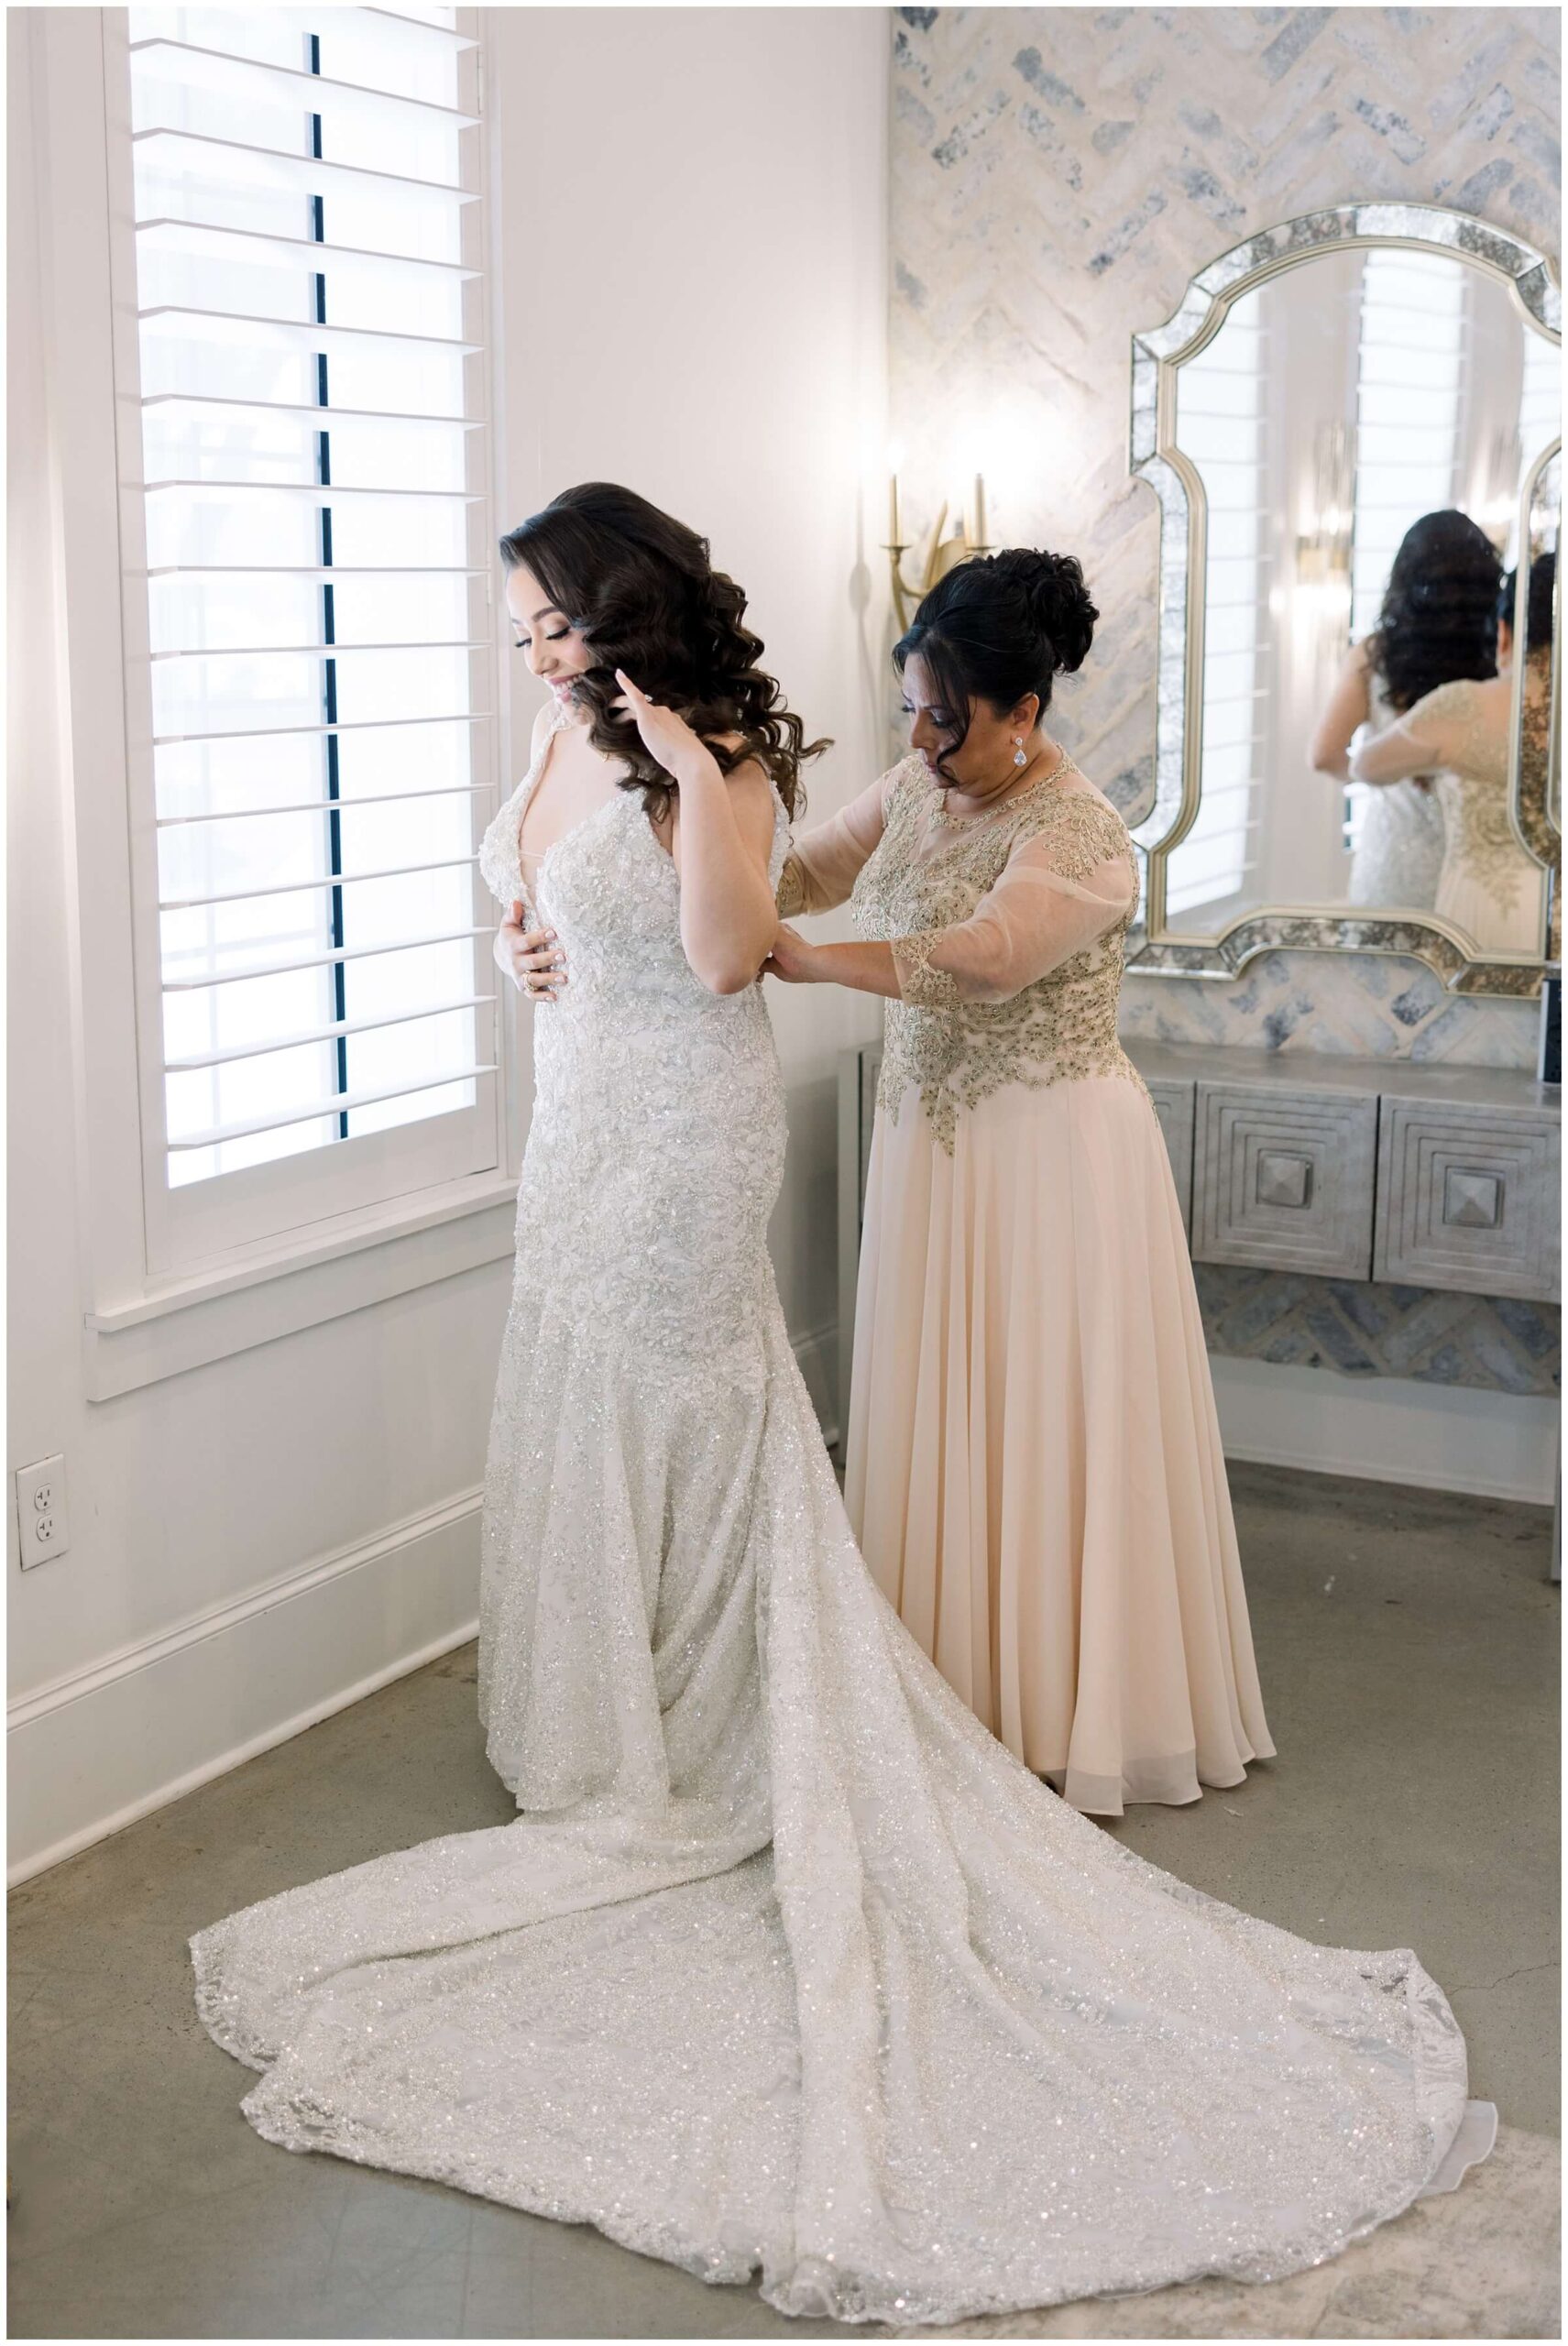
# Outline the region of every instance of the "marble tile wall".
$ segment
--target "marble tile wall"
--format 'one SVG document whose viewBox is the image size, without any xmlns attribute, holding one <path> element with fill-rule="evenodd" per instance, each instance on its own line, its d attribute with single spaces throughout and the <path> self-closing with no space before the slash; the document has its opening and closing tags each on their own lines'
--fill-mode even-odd
<svg viewBox="0 0 1568 2346">
<path fill-rule="evenodd" d="M 1560 1311 L 1553 1306 L 1201 1263 L 1193 1266 L 1209 1349 L 1216 1354 L 1331 1368 L 1352 1377 L 1388 1376 L 1421 1382 L 1549 1397 L 1558 1390 L 1561 1367 Z"/>
<path fill-rule="evenodd" d="M 1130 334 L 1167 319 L 1196 269 L 1248 234 L 1320 205 L 1376 197 L 1444 203 L 1509 228 L 1555 257 L 1559 249 L 1560 11 L 1508 7 L 1273 8 L 899 8 L 893 13 L 891 389 L 908 514 L 918 521 L 958 486 L 954 460 L 976 413 L 1000 414 L 1018 461 L 991 483 L 993 538 L 1065 547 L 1082 555 L 1102 616 L 1090 667 L 1061 692 L 1058 726 L 1089 773 L 1126 802 L 1147 785 L 1154 745 L 1157 507 L 1126 464 Z M 1235 982 L 1147 978 L 1128 981 L 1124 1024 L 1129 1035 L 1262 1048 L 1528 1068 L 1535 1061 L 1535 1006 L 1456 998 L 1420 963 L 1382 956 L 1274 953 L 1255 960 Z M 1205 1268 L 1201 1281 L 1211 1344 L 1218 1351 L 1523 1392 L 1548 1390 L 1556 1368 L 1558 1314 L 1537 1307 Z"/>
<path fill-rule="evenodd" d="M 1004 410 L 1006 441 L 1029 455 L 992 484 L 992 535 L 1080 552 L 1103 615 L 1089 670 L 1062 687 L 1059 727 L 1088 772 L 1117 799 L 1132 800 L 1148 783 L 1154 742 L 1157 503 L 1126 466 L 1130 334 L 1168 318 L 1196 269 L 1250 233 L 1320 205 L 1370 196 L 1443 203 L 1506 226 L 1557 255 L 1561 12 L 1529 8 L 900 8 L 894 13 L 891 335 L 893 430 L 904 447 L 906 509 L 919 518 L 954 487 L 954 460 L 975 415 Z M 1535 1009 L 1447 997 L 1420 964 L 1370 956 L 1277 955 L 1235 985 L 1149 977 L 1128 981 L 1128 1031 L 1148 1036 L 1520 1067 L 1534 1063 Z"/>
</svg>

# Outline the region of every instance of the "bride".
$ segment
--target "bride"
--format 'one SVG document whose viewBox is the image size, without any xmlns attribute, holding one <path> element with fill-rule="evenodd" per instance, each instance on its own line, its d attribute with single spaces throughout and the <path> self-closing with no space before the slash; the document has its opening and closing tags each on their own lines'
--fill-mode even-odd
<svg viewBox="0 0 1568 2346">
<path fill-rule="evenodd" d="M 536 999 L 537 1099 L 521 1186 L 516 1290 L 497 1396 L 484 1529 L 481 1693 L 492 1760 L 525 1811 L 511 1825 L 446 1836 L 266 1900 L 192 1940 L 200 2015 L 219 2045 L 262 2074 L 244 2107 L 259 2133 L 579 2222 L 714 2282 L 752 2278 L 784 2313 L 907 2326 L 1212 2275 L 1266 2280 L 1321 2261 L 1485 2154 L 1492 2113 L 1467 2102 L 1464 2045 L 1446 2001 L 1410 1952 L 1321 1949 L 1203 1896 L 1136 1858 L 1038 1784 L 947 1687 L 872 1585 L 855 1546 L 786 1334 L 764 1244 L 784 1155 L 781 1083 L 759 986 L 803 743 L 704 542 L 624 489 L 571 489 L 505 541 L 509 602 L 532 667 L 554 688 L 526 778 L 486 839 L 484 876 L 510 910 L 500 955 Z"/>
</svg>

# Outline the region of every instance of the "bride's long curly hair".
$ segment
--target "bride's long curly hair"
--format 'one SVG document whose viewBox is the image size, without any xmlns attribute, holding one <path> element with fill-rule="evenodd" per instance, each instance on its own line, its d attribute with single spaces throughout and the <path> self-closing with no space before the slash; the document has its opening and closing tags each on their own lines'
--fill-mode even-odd
<svg viewBox="0 0 1568 2346">
<path fill-rule="evenodd" d="M 499 542 L 507 569 L 525 566 L 592 651 L 595 664 L 574 681 L 574 699 L 589 712 L 589 738 L 596 748 L 626 767 L 620 785 L 641 791 L 650 816 L 661 820 L 671 803 L 673 784 L 647 751 L 630 717 L 617 712 L 620 668 L 651 698 L 677 711 L 706 742 L 724 773 L 754 758 L 773 778 L 792 820 L 804 805 L 800 765 L 831 746 L 828 739 L 806 743 L 803 721 L 785 706 L 778 682 L 758 665 L 764 643 L 742 623 L 747 597 L 734 580 L 711 566 L 709 542 L 632 491 L 612 483 L 592 482 L 567 488 Z M 740 735 L 740 743 L 725 749 L 716 736 Z"/>
<path fill-rule="evenodd" d="M 1440 685 L 1457 679 L 1485 680 L 1496 674 L 1496 611 L 1502 564 L 1495 547 L 1476 522 L 1456 509 L 1445 509 L 1420 518 L 1406 533 L 1394 557 L 1377 625 L 1366 646 L 1371 664 L 1383 679 L 1390 707 L 1402 713 Z"/>
</svg>

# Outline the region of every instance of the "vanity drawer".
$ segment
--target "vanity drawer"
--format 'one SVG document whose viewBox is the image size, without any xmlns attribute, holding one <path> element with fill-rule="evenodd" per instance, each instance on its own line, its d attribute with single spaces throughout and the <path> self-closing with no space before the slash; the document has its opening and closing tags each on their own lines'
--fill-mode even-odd
<svg viewBox="0 0 1568 2346">
<path fill-rule="evenodd" d="M 1183 1228 L 1190 1241 L 1196 1085 L 1192 1080 L 1152 1076 L 1145 1080 L 1164 1136 L 1180 1210 Z"/>
<path fill-rule="evenodd" d="M 1543 1112 L 1450 1104 L 1385 1095 L 1382 1107 L 1374 1276 L 1383 1282 L 1555 1302 L 1561 1294 L 1558 1213 L 1561 1127 L 1557 1117 Z"/>
<path fill-rule="evenodd" d="M 1196 1084 L 1191 1242 L 1193 1259 L 1280 1268 L 1364 1280 L 1371 1276 L 1377 1100 L 1343 1090 L 1272 1089 L 1200 1079 Z"/>
</svg>

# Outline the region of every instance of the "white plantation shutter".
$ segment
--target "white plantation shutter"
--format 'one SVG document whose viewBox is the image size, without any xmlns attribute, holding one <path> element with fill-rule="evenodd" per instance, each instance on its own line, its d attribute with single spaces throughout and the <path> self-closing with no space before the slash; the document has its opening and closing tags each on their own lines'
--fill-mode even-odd
<svg viewBox="0 0 1568 2346">
<path fill-rule="evenodd" d="M 1518 432 L 1522 468 L 1527 471 L 1548 446 L 1560 439 L 1562 428 L 1562 357 L 1560 345 L 1533 332 L 1525 333 Z M 1537 550 L 1544 543 L 1556 544 L 1561 466 L 1555 460 L 1544 468 L 1534 495 L 1531 527 Z M 1517 511 L 1510 523 L 1504 560 L 1512 569 L 1519 561 L 1519 524 Z"/>
<path fill-rule="evenodd" d="M 1171 859 L 1166 904 L 1171 915 L 1238 894 L 1255 870 L 1264 707 L 1269 687 L 1270 652 L 1266 625 L 1270 563 L 1266 480 L 1269 461 L 1266 370 L 1268 335 L 1255 291 L 1234 302 L 1215 339 L 1180 368 L 1178 391 L 1179 443 L 1202 475 L 1207 511 L 1202 710 L 1202 792 L 1197 817 Z"/>
<path fill-rule="evenodd" d="M 1560 346 L 1541 334 L 1528 330 L 1524 333 L 1519 426 L 1521 460 L 1527 467 L 1561 433 L 1562 356 Z"/>
<path fill-rule="evenodd" d="M 481 230 L 477 58 L 466 11 L 335 7 L 128 11 L 129 137 L 116 377 L 120 401 L 140 998 L 148 1172 L 159 1178 L 163 1259 L 189 1260 L 496 1165 L 499 1140 L 491 908 L 477 880 L 476 846 L 495 784 Z"/>
<path fill-rule="evenodd" d="M 1369 251 L 1365 260 L 1360 307 L 1352 586 L 1351 640 L 1358 641 L 1376 627 L 1395 554 L 1408 529 L 1425 514 L 1454 505 L 1465 372 L 1465 269 L 1444 256 L 1398 249 Z"/>
</svg>

